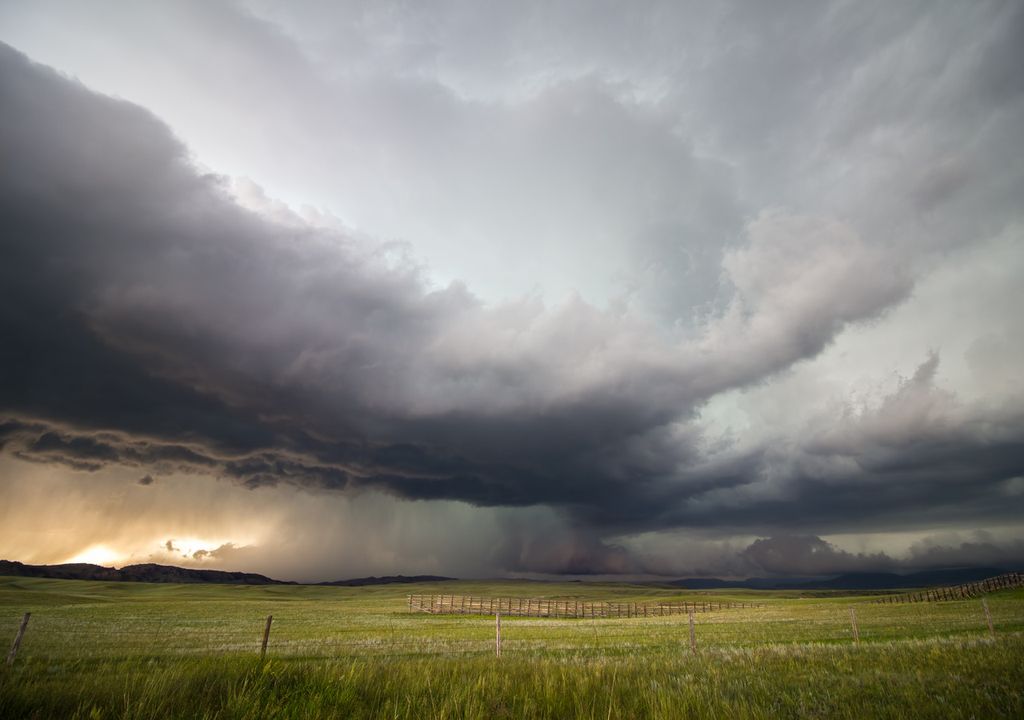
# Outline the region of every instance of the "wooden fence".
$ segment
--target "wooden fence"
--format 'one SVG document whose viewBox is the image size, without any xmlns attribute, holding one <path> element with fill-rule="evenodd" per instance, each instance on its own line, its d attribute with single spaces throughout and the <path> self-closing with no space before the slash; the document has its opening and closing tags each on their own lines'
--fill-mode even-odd
<svg viewBox="0 0 1024 720">
<path fill-rule="evenodd" d="M 946 601 L 966 599 L 980 596 L 986 593 L 997 590 L 1024 587 L 1024 573 L 1013 572 L 976 582 L 886 596 L 875 600 L 876 603 L 908 603 Z"/>
<path fill-rule="evenodd" d="M 623 618 L 664 616 L 736 608 L 760 607 L 760 603 L 707 601 L 695 602 L 624 603 L 573 600 L 539 599 L 503 597 L 481 597 L 454 595 L 409 595 L 408 607 L 411 612 L 424 612 L 434 614 L 462 614 L 562 618 Z"/>
</svg>

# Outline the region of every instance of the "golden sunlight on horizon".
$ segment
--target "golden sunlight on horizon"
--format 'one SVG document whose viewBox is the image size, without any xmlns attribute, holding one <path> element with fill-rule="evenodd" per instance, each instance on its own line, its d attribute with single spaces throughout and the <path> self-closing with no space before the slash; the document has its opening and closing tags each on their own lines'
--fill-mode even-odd
<svg viewBox="0 0 1024 720">
<path fill-rule="evenodd" d="M 90 546 L 71 557 L 60 562 L 62 563 L 86 563 L 107 566 L 113 565 L 124 556 L 105 545 L 97 544 Z"/>
<path fill-rule="evenodd" d="M 293 490 L 272 489 L 259 493 L 227 483 L 211 482 L 209 478 L 183 475 L 161 476 L 155 483 L 139 484 L 135 469 L 110 468 L 89 476 L 85 483 L 81 473 L 28 463 L 0 455 L 0 522 L 0 558 L 35 564 L 87 563 L 119 567 L 132 564 L 152 563 L 198 567 L 259 568 L 253 557 L 257 547 L 265 547 L 268 538 L 280 535 L 281 508 L 288 506 Z"/>
<path fill-rule="evenodd" d="M 213 540 L 194 537 L 172 538 L 164 540 L 150 539 L 129 549 L 124 547 L 119 549 L 104 543 L 97 543 L 89 545 L 72 556 L 57 560 L 55 564 L 74 563 L 88 563 L 98 565 L 120 567 L 124 565 L 152 562 L 163 564 L 180 564 L 189 565 L 209 563 L 218 559 L 218 553 L 252 546 L 248 543 L 237 543 L 227 540 Z"/>
</svg>

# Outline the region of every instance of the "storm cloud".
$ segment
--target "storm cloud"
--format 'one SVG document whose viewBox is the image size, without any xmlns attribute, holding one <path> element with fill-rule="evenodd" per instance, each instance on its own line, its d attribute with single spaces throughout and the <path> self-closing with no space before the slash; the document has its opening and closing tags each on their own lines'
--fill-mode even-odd
<svg viewBox="0 0 1024 720">
<path fill-rule="evenodd" d="M 92 476 L 126 467 L 154 490 L 154 478 L 188 475 L 226 480 L 257 492 L 270 487 L 552 513 L 558 522 L 511 514 L 477 566 L 500 572 L 643 574 L 692 569 L 801 574 L 1018 558 L 1012 540 L 852 553 L 821 538 L 833 534 L 1019 526 L 1024 499 L 1024 386 L 1020 303 L 1022 165 L 1013 158 L 1024 124 L 1024 86 L 1014 79 L 1021 11 L 983 2 L 970 11 L 943 4 L 860 25 L 848 7 L 758 17 L 689 7 L 696 30 L 677 57 L 655 27 L 626 28 L 632 39 L 651 38 L 649 58 L 604 45 L 611 19 L 575 31 L 542 88 L 496 82 L 508 68 L 447 27 L 468 10 L 442 7 L 423 47 L 431 63 L 413 53 L 411 19 L 396 15 L 402 52 L 382 60 L 370 9 L 361 16 L 366 64 L 324 55 L 313 28 L 281 9 L 207 4 L 125 10 L 126 27 L 164 12 L 171 32 L 205 19 L 221 23 L 260 88 L 282 92 L 278 111 L 247 116 L 250 131 L 279 139 L 280 183 L 303 167 L 345 205 L 360 225 L 281 201 L 254 180 L 217 174 L 205 167 L 232 103 L 243 113 L 265 102 L 243 86 L 216 104 L 210 79 L 165 74 L 172 90 L 211 102 L 206 134 L 173 107 L 171 125 L 141 105 L 97 91 L 4 45 L 0 49 L 0 217 L 0 449 L 12 458 Z M 645 557 L 631 537 L 677 531 L 746 539 L 702 562 L 666 561 L 669 543 Z M 515 285 L 539 264 L 578 292 L 558 295 Z M 219 546 L 191 551 L 194 561 L 251 557 L 254 549 L 225 538 Z M 26 10 L 10 34 L 45 49 Z M 714 41 L 760 28 L 747 46 L 728 53 Z M 400 221 L 383 218 L 387 162 Z M 462 245 L 494 257 L 447 263 L 448 252 Z M 314 153 L 345 168 L 336 181 L 323 177 Z M 952 53 L 942 39 L 963 22 L 971 29 Z M 522 20 L 516 17 L 503 31 L 513 57 Z M 688 75 L 688 57 L 704 54 L 709 73 Z M 507 278 L 493 285 L 494 264 L 512 253 Z M 548 37 L 517 66 L 526 78 Z M 107 71 L 86 57 L 81 66 L 107 84 Z M 122 28 L 125 51 L 148 53 Z M 928 308 L 934 297 L 948 312 L 935 321 Z M 271 72 L 255 47 L 280 60 Z M 126 73 L 126 90 L 150 81 Z M 945 291 L 967 288 L 963 302 Z"/>
</svg>

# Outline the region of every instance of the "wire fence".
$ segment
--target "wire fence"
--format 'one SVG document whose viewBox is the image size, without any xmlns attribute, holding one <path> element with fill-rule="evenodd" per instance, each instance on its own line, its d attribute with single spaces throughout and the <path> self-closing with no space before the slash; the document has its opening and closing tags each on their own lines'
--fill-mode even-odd
<svg viewBox="0 0 1024 720">
<path fill-rule="evenodd" d="M 490 615 L 501 614 L 505 616 L 549 618 L 621 618 L 660 617 L 683 614 L 759 607 L 761 603 L 737 601 L 684 601 L 651 603 L 639 602 L 624 603 L 620 602 L 511 597 L 490 597 L 459 595 L 408 595 L 408 607 L 410 611 L 434 614 L 479 615 Z"/>
<path fill-rule="evenodd" d="M 0 609 L 0 638 L 17 638 L 12 650 L 20 661 L 36 659 L 56 663 L 110 659 L 160 659 L 170 657 L 233 656 L 340 659 L 494 655 L 530 657 L 534 655 L 576 657 L 690 652 L 707 648 L 734 649 L 797 644 L 845 644 L 943 638 L 974 638 L 1024 634 L 1024 603 L 1008 595 L 981 601 L 975 599 L 933 604 L 879 604 L 869 599 L 827 599 L 779 601 L 695 611 L 692 602 L 686 614 L 574 617 L 490 616 L 410 612 L 400 598 L 385 600 L 374 606 L 329 601 L 224 603 L 198 606 L 186 617 L 175 604 L 123 605 L 116 603 L 33 608 L 30 620 L 9 609 Z"/>
<path fill-rule="evenodd" d="M 939 587 L 885 596 L 876 600 L 875 603 L 899 604 L 923 602 L 935 602 L 959 600 L 973 598 L 998 590 L 1024 587 L 1024 573 L 1011 572 L 980 581 L 952 586 Z"/>
</svg>

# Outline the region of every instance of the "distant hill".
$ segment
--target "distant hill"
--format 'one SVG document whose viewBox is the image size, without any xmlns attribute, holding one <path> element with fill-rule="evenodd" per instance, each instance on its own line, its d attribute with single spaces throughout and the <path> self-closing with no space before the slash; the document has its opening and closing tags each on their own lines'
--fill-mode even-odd
<svg viewBox="0 0 1024 720">
<path fill-rule="evenodd" d="M 898 589 L 953 585 L 983 580 L 1005 573 L 1005 568 L 959 568 L 955 569 L 925 571 L 906 574 L 884 573 L 849 573 L 826 578 L 749 578 L 742 580 L 726 580 L 715 578 L 690 578 L 652 584 L 695 590 L 721 589 L 798 590 L 867 590 Z M 186 568 L 149 563 L 130 565 L 118 569 L 85 563 L 75 563 L 52 565 L 30 565 L 15 561 L 0 560 L 0 576 L 12 576 L 103 581 L 127 581 L 157 583 L 205 583 L 255 585 L 300 584 L 295 582 L 275 580 L 261 574 Z M 398 576 L 374 576 L 315 583 L 322 586 L 361 586 L 452 581 L 457 578 L 430 575 Z"/>
<path fill-rule="evenodd" d="M 209 583 L 255 585 L 282 584 L 296 584 L 290 582 L 275 580 L 259 574 L 185 568 L 155 564 L 141 564 L 129 565 L 119 569 L 84 563 L 76 563 L 53 565 L 28 565 L 16 561 L 0 560 L 0 575 L 12 576 L 103 581 L 126 581 L 160 583 Z"/>
<path fill-rule="evenodd" d="M 814 582 L 815 578 L 761 578 L 755 577 L 742 580 L 725 580 L 717 578 L 690 578 L 671 581 L 664 583 L 659 583 L 681 588 L 694 590 L 715 589 L 763 589 L 767 590 L 782 589 L 794 589 Z"/>
<path fill-rule="evenodd" d="M 983 580 L 1005 573 L 1006 569 L 990 568 L 958 568 L 954 569 L 924 571 L 906 574 L 886 573 L 848 573 L 824 579 L 802 578 L 749 578 L 744 580 L 732 581 L 713 578 L 694 578 L 675 580 L 664 584 L 687 589 L 765 589 L 782 590 L 786 589 L 807 590 L 815 589 L 860 590 L 897 589 L 954 585 Z"/>
<path fill-rule="evenodd" d="M 1007 570 L 994 568 L 962 568 L 956 569 L 925 571 L 901 575 L 890 573 L 847 573 L 829 580 L 801 586 L 810 589 L 895 589 L 955 585 L 983 580 L 1003 574 Z"/>
<path fill-rule="evenodd" d="M 396 584 L 430 582 L 449 581 L 457 579 L 452 577 L 425 575 L 410 576 L 396 575 L 398 576 L 366 577 L 317 583 L 320 585 L 339 586 L 360 586 L 390 584 Z"/>
<path fill-rule="evenodd" d="M 284 584 L 299 584 L 294 582 L 276 580 L 259 574 L 185 568 L 150 563 L 130 565 L 118 569 L 85 563 L 75 563 L 52 565 L 30 565 L 15 561 L 0 560 L 0 576 L 11 576 L 102 581 L 126 581 L 160 583 L 209 583 L 255 585 Z M 456 578 L 429 575 L 399 576 L 367 577 L 316 583 L 329 586 L 355 586 L 448 581 Z"/>
</svg>

